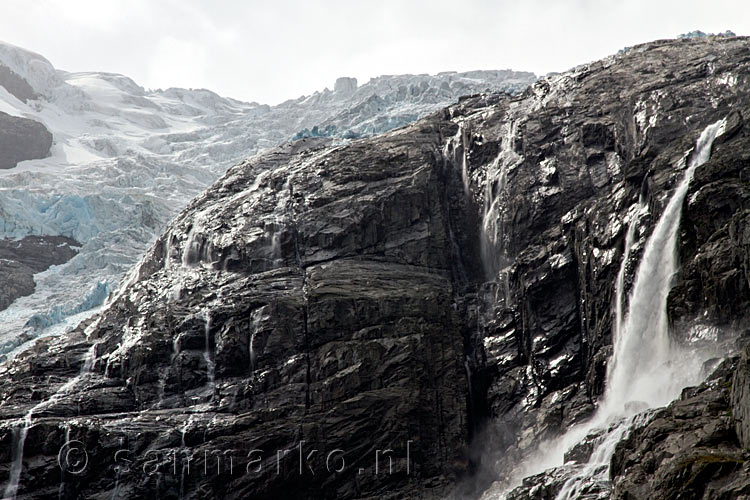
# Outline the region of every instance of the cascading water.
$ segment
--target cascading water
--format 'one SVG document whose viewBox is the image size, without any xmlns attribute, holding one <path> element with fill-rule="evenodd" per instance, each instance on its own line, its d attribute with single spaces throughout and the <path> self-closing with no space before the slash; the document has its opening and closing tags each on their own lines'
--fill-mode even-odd
<svg viewBox="0 0 750 500">
<path fill-rule="evenodd" d="M 182 254 L 182 263 L 183 267 L 190 267 L 192 263 L 199 261 L 199 245 L 195 235 L 196 231 L 195 225 L 193 225 L 188 232 L 187 239 Z"/>
<path fill-rule="evenodd" d="M 256 367 L 257 354 L 255 350 L 256 337 L 260 329 L 260 325 L 263 318 L 263 309 L 259 308 L 252 313 L 250 323 L 250 332 L 251 330 L 248 347 L 251 371 L 254 374 Z"/>
<path fill-rule="evenodd" d="M 586 465 L 566 481 L 556 500 L 574 500 L 593 484 L 607 483 L 610 462 L 616 443 L 626 436 L 637 411 L 665 405 L 675 398 L 683 387 L 699 382 L 703 358 L 670 341 L 666 309 L 668 296 L 678 269 L 677 252 L 677 239 L 683 202 L 695 170 L 708 160 L 714 139 L 723 132 L 724 120 L 707 127 L 700 135 L 683 177 L 671 197 L 653 232 L 646 243 L 630 297 L 627 315 L 622 312 L 622 301 L 626 268 L 633 243 L 638 216 L 645 210 L 645 204 L 641 201 L 626 234 L 625 251 L 616 282 L 614 348 L 607 375 L 606 392 L 595 418 L 570 432 L 579 437 L 582 432 L 609 425 Z"/>
<path fill-rule="evenodd" d="M 695 170 L 709 159 L 714 139 L 723 132 L 724 120 L 707 127 L 701 134 L 691 155 L 683 177 L 675 189 L 653 232 L 646 242 L 629 298 L 629 308 L 624 308 L 625 278 L 636 239 L 637 223 L 648 208 L 642 199 L 632 209 L 625 240 L 625 250 L 615 285 L 614 351 L 608 368 L 606 389 L 596 414 L 588 421 L 570 428 L 566 434 L 545 443 L 518 468 L 527 477 L 563 465 L 565 452 L 584 438 L 592 440 L 593 450 L 586 465 L 564 464 L 567 478 L 556 500 L 578 499 L 609 487 L 609 465 L 616 443 L 625 437 L 633 424 L 644 423 L 652 414 L 641 410 L 662 406 L 675 398 L 683 387 L 698 383 L 704 378 L 703 365 L 706 360 L 716 355 L 716 351 L 692 349 L 670 342 L 666 312 L 666 305 L 673 278 L 678 269 L 677 240 L 682 205 Z M 510 490 L 487 491 L 483 499 L 504 498 Z"/>
<path fill-rule="evenodd" d="M 172 239 L 173 237 L 171 233 L 167 233 L 165 241 L 164 260 L 164 269 L 169 270 L 171 266 Z"/>
<path fill-rule="evenodd" d="M 274 220 L 273 223 L 267 224 L 265 229 L 270 239 L 270 244 L 268 247 L 270 267 L 275 268 L 281 266 L 283 262 L 282 255 L 281 240 L 283 224 L 281 220 Z"/>
<path fill-rule="evenodd" d="M 66 484 L 65 480 L 65 476 L 64 471 L 61 475 L 61 483 L 58 489 L 58 500 L 62 500 L 64 497 Z M 71 424 L 65 422 L 64 427 L 64 444 L 70 443 Z"/>
<path fill-rule="evenodd" d="M 212 395 L 215 389 L 215 363 L 211 356 L 210 345 L 210 340 L 211 318 L 210 310 L 206 309 L 205 314 L 205 325 L 204 329 L 205 341 L 204 357 L 207 371 L 207 385 Z"/>
<path fill-rule="evenodd" d="M 23 468 L 23 453 L 25 441 L 30 427 L 32 423 L 32 414 L 35 409 L 31 409 L 19 423 L 20 425 L 13 430 L 12 435 L 12 440 L 13 444 L 12 453 L 13 460 L 11 464 L 9 475 L 9 481 L 5 488 L 3 496 L 3 500 L 15 500 L 20 480 L 20 476 Z"/>
<path fill-rule="evenodd" d="M 615 290 L 615 309 L 614 338 L 617 339 L 621 337 L 622 333 L 620 329 L 623 323 L 624 311 L 623 305 L 625 284 L 625 277 L 634 241 L 637 222 L 635 219 L 639 214 L 644 212 L 647 207 L 644 200 L 640 199 L 634 219 L 630 221 L 626 234 L 624 250 L 620 268 L 618 272 Z"/>
<path fill-rule="evenodd" d="M 458 122 L 458 130 L 455 136 L 447 141 L 443 150 L 443 158 L 451 158 L 459 163 L 461 170 L 461 174 L 465 193 L 468 193 L 470 189 L 470 181 L 468 173 L 468 163 L 466 146 L 465 127 L 463 122 Z"/>
<path fill-rule="evenodd" d="M 673 285 L 673 276 L 678 272 L 677 239 L 683 202 L 695 170 L 709 159 L 714 139 L 723 132 L 724 124 L 723 120 L 707 127 L 700 135 L 682 180 L 675 190 L 647 243 L 638 269 L 630 297 L 628 313 L 617 326 L 614 349 L 607 380 L 607 389 L 603 406 L 611 415 L 623 411 L 626 403 L 636 400 L 646 402 L 650 407 L 661 406 L 671 401 L 685 385 L 692 381 L 684 379 L 689 373 L 674 373 L 680 367 L 674 363 L 677 346 L 670 344 L 666 308 L 668 295 Z"/>
<path fill-rule="evenodd" d="M 505 127 L 499 154 L 486 170 L 486 174 L 481 233 L 481 257 L 487 279 L 497 279 L 499 270 L 504 266 L 504 253 L 501 247 L 503 232 L 502 219 L 500 211 L 502 207 L 503 196 L 507 183 L 508 170 L 522 158 L 513 150 L 513 142 L 516 131 L 515 122 L 511 121 Z"/>
<path fill-rule="evenodd" d="M 507 178 L 507 168 L 500 154 L 487 169 L 485 187 L 480 250 L 486 279 L 495 279 L 500 266 L 498 262 L 499 248 L 502 231 L 499 210 Z"/>
<path fill-rule="evenodd" d="M 179 499 L 184 498 L 185 486 L 185 476 L 186 468 L 188 474 L 190 473 L 189 466 L 190 460 L 188 455 L 189 451 L 186 445 L 186 434 L 192 422 L 193 417 L 190 415 L 185 422 L 183 427 L 181 430 L 181 438 L 180 451 L 184 453 L 181 469 L 180 482 Z"/>
<path fill-rule="evenodd" d="M 20 478 L 23 467 L 23 456 L 25 441 L 32 423 L 34 413 L 47 405 L 56 401 L 60 396 L 68 394 L 70 389 L 74 387 L 80 379 L 90 372 L 93 366 L 96 344 L 95 344 L 87 351 L 84 362 L 78 375 L 63 385 L 47 400 L 43 401 L 30 409 L 20 422 L 18 427 L 14 428 L 12 439 L 12 454 L 13 460 L 11 464 L 9 475 L 9 480 L 4 490 L 3 496 L 3 500 L 15 500 L 20 482 Z M 66 443 L 68 439 L 69 435 L 66 431 Z"/>
<path fill-rule="evenodd" d="M 168 378 L 170 374 L 170 370 L 174 367 L 176 359 L 179 357 L 181 351 L 180 346 L 180 340 L 179 336 L 175 336 L 172 341 L 172 351 L 170 357 L 170 364 L 160 370 L 158 389 L 158 400 L 154 407 L 157 409 L 164 408 Z"/>
</svg>

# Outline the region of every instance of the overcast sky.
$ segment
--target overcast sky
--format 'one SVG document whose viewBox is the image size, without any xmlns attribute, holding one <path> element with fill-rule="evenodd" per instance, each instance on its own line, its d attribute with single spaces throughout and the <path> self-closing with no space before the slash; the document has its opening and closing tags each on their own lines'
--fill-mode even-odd
<svg viewBox="0 0 750 500">
<path fill-rule="evenodd" d="M 59 68 L 71 71 L 107 71 L 125 74 L 147 88 L 174 86 L 211 89 L 226 96 L 272 104 L 332 86 L 337 76 L 356 76 L 361 83 L 380 74 L 433 73 L 449 70 L 506 69 L 529 70 L 538 74 L 565 69 L 612 54 L 622 47 L 695 30 L 717 32 L 729 29 L 739 34 L 750 34 L 750 0 L 392 0 L 339 0 L 319 1 L 263 0 L 0 0 L 0 39 L 39 52 Z"/>
</svg>

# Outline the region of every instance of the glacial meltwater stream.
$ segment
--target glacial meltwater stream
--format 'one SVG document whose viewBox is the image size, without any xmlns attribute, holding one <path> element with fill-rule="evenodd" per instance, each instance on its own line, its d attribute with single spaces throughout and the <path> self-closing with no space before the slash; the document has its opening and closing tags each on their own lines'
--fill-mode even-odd
<svg viewBox="0 0 750 500">
<path fill-rule="evenodd" d="M 623 314 L 621 301 L 616 306 L 616 323 L 614 327 L 614 351 L 608 367 L 606 390 L 599 408 L 593 419 L 574 431 L 578 436 L 584 429 L 588 435 L 592 429 L 609 427 L 598 440 L 587 465 L 567 480 L 556 500 L 570 500 L 578 498 L 584 488 L 594 483 L 606 483 L 609 479 L 609 464 L 616 445 L 627 433 L 635 419 L 645 417 L 634 415 L 639 411 L 665 405 L 678 396 L 683 387 L 700 382 L 701 366 L 704 360 L 698 354 L 670 341 L 666 307 L 669 292 L 678 269 L 677 240 L 683 203 L 695 170 L 709 159 L 714 139 L 723 132 L 725 121 L 721 120 L 709 126 L 702 132 L 690 157 L 687 168 L 645 246 L 630 296 L 627 314 Z M 622 300 L 625 272 L 639 215 L 646 207 L 640 202 L 638 209 L 630 224 L 626 238 L 626 247 L 616 285 L 616 300 Z"/>
<path fill-rule="evenodd" d="M 677 245 L 682 206 L 695 170 L 709 159 L 714 139 L 723 133 L 726 120 L 720 120 L 703 130 L 689 158 L 684 174 L 645 245 L 626 308 L 624 297 L 626 271 L 636 237 L 638 220 L 648 210 L 643 199 L 631 209 L 623 257 L 615 286 L 614 351 L 608 366 L 605 393 L 594 416 L 588 421 L 573 427 L 564 435 L 540 448 L 546 451 L 535 455 L 525 469 L 527 476 L 564 465 L 564 453 L 587 436 L 592 440 L 593 450 L 586 465 L 565 464 L 568 478 L 557 496 L 557 500 L 574 500 L 608 485 L 610 461 L 617 443 L 626 436 L 632 425 L 648 418 L 643 409 L 664 406 L 678 396 L 682 388 L 699 383 L 702 378 L 701 367 L 708 355 L 677 344 L 670 340 L 666 308 L 668 295 L 678 268 Z M 508 491 L 487 493 L 484 498 L 504 498 Z"/>
</svg>

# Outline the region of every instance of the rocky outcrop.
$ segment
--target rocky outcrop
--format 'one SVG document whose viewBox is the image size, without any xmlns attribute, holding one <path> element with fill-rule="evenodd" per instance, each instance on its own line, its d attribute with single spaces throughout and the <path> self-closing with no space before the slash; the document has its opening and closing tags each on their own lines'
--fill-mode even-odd
<svg viewBox="0 0 750 500">
<path fill-rule="evenodd" d="M 172 222 L 99 316 L 64 338 L 45 338 L 2 368 L 0 380 L 3 456 L 0 479 L 12 479 L 22 463 L 19 492 L 41 498 L 111 497 L 332 498 L 440 498 L 457 481 L 461 496 L 476 496 L 494 480 L 499 490 L 524 471 L 519 466 L 542 442 L 590 416 L 603 389 L 612 340 L 614 290 L 628 224 L 634 219 L 638 229 L 623 280 L 628 291 L 644 244 L 682 172 L 697 136 L 710 123 L 727 117 L 726 133 L 715 144 L 711 160 L 699 168 L 687 195 L 680 239 L 682 269 L 669 300 L 675 342 L 715 342 L 745 328 L 750 295 L 745 214 L 748 138 L 750 41 L 739 37 L 655 42 L 535 83 L 523 95 L 485 94 L 472 96 L 415 124 L 375 138 L 334 145 L 326 139 L 308 139 L 283 146 L 234 167 Z M 676 421 L 705 410 L 708 420 L 695 420 L 687 433 L 715 422 L 697 441 L 736 458 L 731 417 L 723 418 L 729 389 L 711 381 L 639 428 L 667 419 L 667 432 L 683 432 Z M 649 466 L 625 447 L 637 445 L 638 429 L 616 454 L 616 491 L 645 492 L 638 467 Z M 568 472 L 560 468 L 525 485 L 546 499 L 559 490 Z M 68 463 L 59 448 L 72 440 L 90 461 Z M 580 463 L 592 448 L 584 443 L 568 454 Z M 714 474 L 690 463 L 685 474 Z M 634 213 L 639 197 L 648 205 L 647 213 Z M 24 444 L 21 462 L 10 452 Z M 730 378 L 732 364 L 715 376 Z M 61 477 L 55 456 L 64 461 Z M 606 484 L 596 494 L 609 495 Z"/>
<path fill-rule="evenodd" d="M 42 124 L 30 119 L 13 116 L 0 111 L 0 169 L 8 169 L 13 168 L 21 161 L 43 158 L 49 156 L 52 143 L 52 135 Z"/>
<path fill-rule="evenodd" d="M 6 240 L 0 239 L 0 282 L 4 283 L 0 289 L 0 311 L 7 308 L 15 299 L 32 294 L 35 287 L 33 275 L 47 269 L 51 266 L 65 263 L 75 256 L 80 245 L 70 238 L 55 236 L 30 236 L 19 240 Z"/>
<path fill-rule="evenodd" d="M 715 499 L 741 499 L 750 497 L 750 456 L 745 445 L 738 440 L 733 428 L 733 419 L 743 407 L 734 397 L 740 384 L 745 383 L 747 357 L 739 368 L 737 358 L 732 358 L 721 365 L 703 385 L 684 390 L 680 399 L 655 413 L 648 424 L 632 429 L 628 438 L 620 443 L 613 457 L 611 474 L 614 482 L 613 499 L 628 500 L 657 498 L 666 500 Z"/>
<path fill-rule="evenodd" d="M 25 103 L 29 100 L 35 99 L 39 97 L 29 83 L 5 65 L 0 64 L 0 85 L 12 95 L 21 101 Z"/>
</svg>

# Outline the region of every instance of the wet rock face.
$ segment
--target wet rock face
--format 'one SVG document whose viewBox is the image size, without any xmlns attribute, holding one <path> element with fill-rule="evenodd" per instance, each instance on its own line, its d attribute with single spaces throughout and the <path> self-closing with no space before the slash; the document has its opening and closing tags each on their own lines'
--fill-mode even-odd
<svg viewBox="0 0 750 500">
<path fill-rule="evenodd" d="M 62 497 L 106 492 L 127 497 L 194 497 L 208 493 L 217 498 L 301 498 L 325 490 L 333 498 L 377 498 L 386 490 L 437 496 L 467 468 L 468 419 L 463 324 L 455 299 L 468 277 L 469 260 L 459 250 L 470 247 L 466 230 L 460 223 L 465 204 L 456 172 L 440 155 L 442 137 L 455 129 L 453 124 L 436 119 L 372 141 L 332 149 L 323 141 L 299 141 L 237 166 L 174 221 L 142 262 L 131 281 L 102 316 L 88 327 L 89 341 L 80 335 L 44 341 L 9 365 L 0 410 L 6 419 L 21 416 L 37 404 L 25 447 L 26 467 L 21 478 L 21 492 L 57 491 L 60 476 L 53 461 L 65 433 L 62 417 L 74 417 L 68 435 L 81 441 L 92 454 L 88 474 L 67 477 Z M 87 346 L 96 343 L 93 370 L 76 379 L 74 392 L 60 384 L 80 372 Z M 196 474 L 197 459 L 205 453 L 235 460 L 208 465 L 216 474 Z M 134 465 L 115 480 L 120 446 Z M 13 421 L 6 420 L 3 443 L 11 444 Z M 186 453 L 193 459 L 192 474 L 182 468 Z M 168 461 L 176 451 L 181 462 L 175 469 Z M 52 382 L 39 385 L 36 378 L 41 375 Z"/>
<path fill-rule="evenodd" d="M 636 240 L 624 275 L 629 290 L 642 247 L 685 166 L 685 156 L 706 124 L 729 116 L 727 132 L 715 145 L 713 158 L 698 170 L 687 198 L 681 241 L 682 273 L 669 301 L 673 324 L 693 324 L 695 318 L 730 329 L 743 328 L 745 315 L 720 299 L 732 293 L 739 304 L 747 303 L 750 254 L 744 214 L 747 127 L 750 42 L 741 38 L 658 42 L 539 81 L 518 97 L 493 94 L 470 97 L 411 126 L 375 138 L 336 145 L 324 139 L 297 141 L 237 165 L 174 220 L 100 315 L 65 338 L 43 339 L 0 371 L 0 415 L 3 419 L 0 482 L 10 476 L 11 451 L 24 415 L 33 414 L 25 443 L 20 493 L 68 498 L 98 494 L 106 497 L 329 498 L 442 497 L 459 478 L 462 495 L 475 496 L 493 480 L 509 481 L 519 463 L 542 441 L 590 415 L 603 388 L 612 340 L 614 285 L 622 259 L 625 233 L 640 195 L 650 210 L 639 218 Z M 67 436 L 90 452 L 87 470 L 65 475 L 62 489 L 56 457 Z M 562 469 L 524 483 L 539 498 L 552 498 L 566 477 Z M 676 338 L 707 341 L 704 330 L 676 329 Z M 734 424 L 728 421 L 709 438 L 723 439 Z M 619 467 L 617 476 L 636 477 L 639 470 Z M 703 391 L 719 408 L 712 384 Z"/>
<path fill-rule="evenodd" d="M 555 436 L 592 413 L 597 398 L 603 391 L 612 340 L 616 279 L 623 256 L 625 234 L 640 195 L 648 205 L 648 214 L 638 216 L 636 240 L 625 270 L 625 297 L 629 293 L 643 246 L 686 165 L 685 161 L 703 127 L 727 117 L 726 133 L 715 143 L 712 159 L 697 171 L 686 199 L 679 244 L 682 271 L 669 298 L 669 315 L 678 341 L 714 342 L 746 328 L 749 298 L 743 200 L 750 192 L 745 181 L 748 149 L 748 82 L 736 70 L 750 63 L 750 47 L 746 39 L 714 40 L 700 44 L 679 41 L 657 42 L 630 49 L 624 53 L 533 84 L 522 97 L 492 104 L 475 97 L 452 109 L 454 120 L 461 121 L 469 138 L 467 176 L 478 205 L 488 207 L 487 199 L 501 199 L 489 213 L 502 233 L 494 249 L 504 255 L 494 286 L 505 293 L 490 294 L 490 315 L 479 315 L 474 380 L 481 382 L 490 421 L 482 438 L 492 452 L 483 454 L 492 478 L 511 481 L 519 460 L 548 437 Z"/>
<path fill-rule="evenodd" d="M 715 146 L 710 164 L 698 170 L 689 194 L 683 217 L 681 257 L 685 262 L 682 282 L 673 289 L 670 299 L 671 316 L 689 324 L 703 323 L 701 315 L 710 316 L 710 324 L 731 326 L 737 328 L 745 322 L 750 304 L 747 293 L 750 246 L 747 231 L 748 213 L 747 206 L 750 196 L 745 179 L 750 178 L 750 140 L 745 124 L 749 109 L 745 106 L 728 116 L 726 132 Z"/>
<path fill-rule="evenodd" d="M 52 143 L 52 135 L 41 123 L 25 118 L 15 117 L 0 111 L 0 169 L 8 169 L 13 168 L 21 161 L 48 157 Z"/>
<path fill-rule="evenodd" d="M 76 248 L 81 246 L 77 242 L 67 237 L 51 236 L 31 236 L 18 240 L 6 240 L 0 239 L 0 282 L 4 284 L 0 288 L 0 311 L 7 308 L 15 299 L 32 294 L 35 287 L 33 275 L 43 271 L 54 265 L 58 265 L 68 261 L 77 254 Z"/>
<path fill-rule="evenodd" d="M 742 406 L 733 396 L 737 392 L 738 374 L 745 377 L 747 359 L 743 357 L 742 368 L 738 369 L 738 358 L 733 358 L 721 365 L 705 383 L 698 387 L 686 389 L 679 400 L 658 411 L 648 424 L 632 429 L 629 437 L 619 444 L 612 460 L 612 474 L 614 489 L 611 498 L 620 500 L 658 498 L 667 500 L 745 498 L 750 494 L 750 470 L 746 445 L 738 440 L 733 428 L 733 417 Z"/>
</svg>

